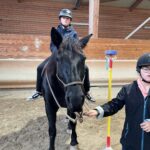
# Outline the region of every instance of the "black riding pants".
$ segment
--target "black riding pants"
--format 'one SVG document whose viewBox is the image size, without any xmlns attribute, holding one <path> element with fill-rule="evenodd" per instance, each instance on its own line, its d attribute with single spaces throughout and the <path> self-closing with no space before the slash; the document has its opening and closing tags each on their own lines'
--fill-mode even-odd
<svg viewBox="0 0 150 150">
<path fill-rule="evenodd" d="M 47 58 L 39 65 L 38 64 L 37 70 L 37 74 L 36 87 L 36 91 L 41 92 L 42 92 L 42 78 L 43 72 L 45 68 L 47 63 L 48 63 L 49 57 Z"/>
<path fill-rule="evenodd" d="M 41 63 L 37 68 L 37 76 L 36 87 L 36 91 L 41 92 L 42 92 L 42 78 L 43 72 L 45 68 L 47 63 L 48 63 L 49 57 Z M 89 70 L 87 66 L 85 66 L 85 74 L 84 85 L 85 93 L 87 93 L 90 89 L 89 73 Z"/>
</svg>

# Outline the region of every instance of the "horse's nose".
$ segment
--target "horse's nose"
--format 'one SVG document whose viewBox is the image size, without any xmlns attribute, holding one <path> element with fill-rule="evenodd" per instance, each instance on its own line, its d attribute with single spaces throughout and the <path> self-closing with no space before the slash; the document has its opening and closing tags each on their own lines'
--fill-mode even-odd
<svg viewBox="0 0 150 150">
<path fill-rule="evenodd" d="M 73 106 L 71 104 L 71 97 L 69 96 L 66 97 L 67 105 Z"/>
<path fill-rule="evenodd" d="M 83 94 L 81 95 L 71 96 L 67 96 L 66 99 L 67 105 L 69 109 L 73 112 L 78 112 L 82 111 L 82 107 L 84 102 L 84 95 Z"/>
<path fill-rule="evenodd" d="M 84 100 L 85 98 L 84 93 L 81 97 L 81 104 L 83 105 L 84 104 Z"/>
<path fill-rule="evenodd" d="M 73 106 L 71 102 L 71 98 L 72 97 L 68 96 L 66 98 L 67 107 L 71 110 L 73 110 Z"/>
</svg>

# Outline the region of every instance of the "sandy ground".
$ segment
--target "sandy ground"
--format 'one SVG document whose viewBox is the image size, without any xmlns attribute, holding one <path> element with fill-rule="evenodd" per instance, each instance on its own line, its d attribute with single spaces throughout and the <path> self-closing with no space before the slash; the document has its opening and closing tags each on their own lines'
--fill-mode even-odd
<svg viewBox="0 0 150 150">
<path fill-rule="evenodd" d="M 45 113 L 44 104 L 43 99 L 32 102 L 28 102 L 24 99 L 31 94 L 33 90 L 29 89 L 21 89 L 17 90 L 13 89 L 14 90 L 1 90 L 0 93 L 0 150 L 48 150 L 48 126 L 47 119 Z M 84 117 L 84 121 L 81 125 L 79 122 L 77 126 L 77 130 L 79 145 L 78 144 L 79 150 L 103 150 L 106 144 L 107 128 L 107 119 L 97 120 L 96 118 L 92 118 Z M 68 150 L 70 141 L 70 135 L 66 133 L 67 125 L 64 121 L 66 110 L 64 109 L 59 111 L 57 116 L 57 131 L 56 146 L 56 150 Z M 114 150 L 121 150 L 121 146 L 119 141 L 123 124 L 124 116 L 124 109 L 117 114 L 112 117 L 111 132 L 111 145 Z M 93 108 L 98 104 L 102 104 L 106 101 L 107 97 L 107 88 L 91 88 L 92 96 L 97 100 L 95 104 L 90 104 L 90 107 Z M 113 95 L 114 97 L 120 88 L 121 87 L 113 87 Z"/>
</svg>

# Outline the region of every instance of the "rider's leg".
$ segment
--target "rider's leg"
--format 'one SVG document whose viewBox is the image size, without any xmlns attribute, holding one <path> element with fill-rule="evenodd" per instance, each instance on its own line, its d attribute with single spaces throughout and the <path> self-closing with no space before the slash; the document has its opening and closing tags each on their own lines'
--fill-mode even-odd
<svg viewBox="0 0 150 150">
<path fill-rule="evenodd" d="M 27 100 L 35 100 L 41 97 L 42 95 L 42 76 L 45 68 L 48 62 L 49 58 L 49 57 L 43 61 L 37 68 L 37 75 L 36 86 L 36 90 L 33 94 L 33 95 L 27 98 Z"/>
<path fill-rule="evenodd" d="M 95 101 L 92 97 L 89 92 L 90 90 L 90 85 L 89 74 L 89 70 L 87 66 L 85 66 L 85 76 L 84 83 L 85 95 L 87 99 L 93 102 L 95 102 Z"/>
</svg>

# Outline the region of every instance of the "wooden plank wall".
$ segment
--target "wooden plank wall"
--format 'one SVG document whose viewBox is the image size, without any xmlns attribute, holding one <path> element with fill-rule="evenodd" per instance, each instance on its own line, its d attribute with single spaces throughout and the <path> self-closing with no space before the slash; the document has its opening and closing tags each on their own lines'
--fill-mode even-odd
<svg viewBox="0 0 150 150">
<path fill-rule="evenodd" d="M 72 9 L 73 5 L 70 3 L 57 2 L 49 0 L 24 0 L 20 3 L 17 2 L 17 0 L 0 0 L 0 7 L 1 5 L 0 14 L 0 24 L 1 28 L 0 29 L 0 33 L 6 33 L 11 34 L 9 33 L 22 34 L 34 34 L 45 35 L 49 35 L 50 28 L 53 26 L 57 26 L 59 22 L 58 16 L 59 12 L 62 8 L 66 8 Z M 88 17 L 88 12 L 87 7 L 83 9 L 81 13 L 81 10 L 76 10 L 74 14 L 74 22 L 85 22 L 87 23 Z M 78 32 L 79 30 L 79 36 L 86 35 L 88 30 L 83 27 L 82 26 L 81 30 L 79 26 L 75 27 Z"/>
<path fill-rule="evenodd" d="M 103 7 L 100 9 L 100 13 L 99 30 L 99 37 L 106 38 L 119 38 L 123 39 L 144 21 L 149 17 L 150 17 L 150 10 L 146 10 L 136 9 L 131 12 L 127 9 L 123 8 Z M 134 34 L 131 38 L 134 39 L 150 39 L 150 30 L 148 30 L 141 28 L 139 31 Z M 145 25 L 149 26 L 150 24 L 150 22 L 149 22 Z"/>
<path fill-rule="evenodd" d="M 45 58 L 52 54 L 50 52 L 49 49 L 49 44 L 50 40 L 49 36 L 28 35 L 10 34 L 0 34 L 0 59 L 15 58 L 34 58 L 32 59 L 39 58 Z M 129 60 L 137 59 L 140 55 L 146 52 L 150 52 L 150 40 L 134 40 L 136 39 L 128 40 L 102 38 L 98 38 L 100 39 L 91 39 L 86 48 L 85 49 L 85 54 L 88 60 L 89 59 L 96 59 L 100 60 L 101 59 L 105 59 L 105 53 L 104 55 L 105 50 L 111 50 L 109 49 L 117 50 L 118 54 L 118 56 L 117 54 L 118 59 Z"/>
<path fill-rule="evenodd" d="M 117 59 L 126 60 L 136 60 L 139 56 L 143 54 L 143 53 L 150 52 L 150 40 L 139 40 L 131 39 L 133 40 L 116 39 L 111 39 L 105 38 L 105 39 L 100 38 L 98 39 L 92 39 L 88 45 L 85 50 L 85 53 L 89 60 L 90 59 L 104 59 L 104 54 L 106 50 L 116 50 L 118 54 L 117 55 Z"/>
<path fill-rule="evenodd" d="M 0 7 L 1 5 L 0 14 L 0 33 L 15 34 L 30 34 L 45 35 L 49 35 L 49 31 L 52 26 L 57 26 L 58 22 L 58 13 L 62 8 L 66 8 L 72 9 L 73 5 L 72 3 L 66 3 L 49 0 L 21 0 L 22 2 L 18 4 L 17 0 L 0 0 Z M 100 6 L 100 16 L 99 21 L 100 19 L 99 30 L 99 38 L 124 38 L 142 22 L 147 18 L 150 17 L 150 10 L 135 9 L 134 11 L 130 12 L 125 8 L 120 8 L 108 7 Z M 73 21 L 76 22 L 88 23 L 88 4 L 82 4 L 79 10 L 73 10 L 73 17 L 74 17 Z M 140 31 L 135 34 L 132 38 L 145 39 L 150 39 L 150 30 L 141 29 Z M 74 25 L 75 28 L 79 34 L 79 36 L 85 36 L 88 32 L 88 26 L 80 26 Z M 150 26 L 150 23 L 146 24 Z"/>
</svg>

